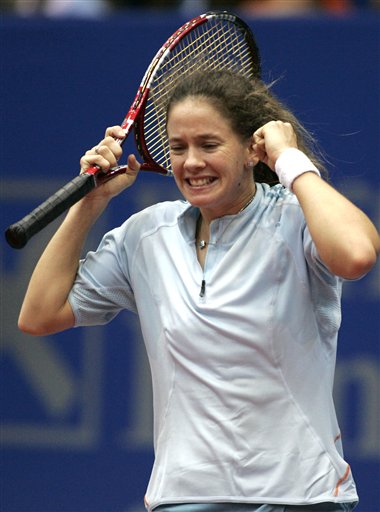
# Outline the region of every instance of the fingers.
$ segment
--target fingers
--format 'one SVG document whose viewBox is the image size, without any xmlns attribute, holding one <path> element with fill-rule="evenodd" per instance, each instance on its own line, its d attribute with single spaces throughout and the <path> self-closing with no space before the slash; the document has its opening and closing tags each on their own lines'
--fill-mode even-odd
<svg viewBox="0 0 380 512">
<path fill-rule="evenodd" d="M 112 137 L 115 139 L 122 139 L 122 141 L 125 137 L 125 132 L 121 127 L 117 125 L 118 126 L 113 126 L 106 129 L 105 137 Z"/>
<path fill-rule="evenodd" d="M 291 147 L 297 148 L 297 139 L 295 133 L 291 124 L 287 122 L 277 120 L 275 121 L 270 121 L 254 132 L 253 139 L 254 142 L 253 147 L 259 159 L 273 169 L 276 161 L 280 154 L 285 150 Z"/>
<path fill-rule="evenodd" d="M 265 124 L 257 130 L 255 131 L 254 136 L 255 140 L 257 139 L 258 141 L 265 138 L 265 136 L 269 134 L 274 132 L 287 138 L 291 137 L 294 133 L 293 126 L 289 123 L 278 120 L 274 121 L 274 120 Z"/>
<path fill-rule="evenodd" d="M 81 172 L 82 173 L 91 167 L 97 166 L 106 172 L 108 169 L 117 165 L 118 161 L 122 155 L 122 149 L 120 143 L 125 137 L 125 131 L 119 126 L 108 127 L 106 131 L 105 138 L 96 145 L 85 153 L 80 160 Z"/>
<path fill-rule="evenodd" d="M 263 159 L 266 155 L 265 146 L 265 139 L 263 133 L 262 128 L 261 128 L 255 132 L 253 136 L 253 148 L 259 160 L 263 161 Z"/>
</svg>

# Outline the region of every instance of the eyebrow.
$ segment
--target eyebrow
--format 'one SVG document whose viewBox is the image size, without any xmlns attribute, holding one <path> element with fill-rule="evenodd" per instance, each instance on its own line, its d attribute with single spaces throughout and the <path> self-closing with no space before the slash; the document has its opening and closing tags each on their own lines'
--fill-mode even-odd
<svg viewBox="0 0 380 512">
<path fill-rule="evenodd" d="M 215 134 L 216 133 L 204 133 L 206 134 L 201 134 L 196 136 L 195 139 L 198 140 L 216 139 L 220 139 L 220 136 Z M 180 137 L 172 137 L 168 139 L 169 143 L 172 142 L 182 141 L 183 139 Z"/>
</svg>

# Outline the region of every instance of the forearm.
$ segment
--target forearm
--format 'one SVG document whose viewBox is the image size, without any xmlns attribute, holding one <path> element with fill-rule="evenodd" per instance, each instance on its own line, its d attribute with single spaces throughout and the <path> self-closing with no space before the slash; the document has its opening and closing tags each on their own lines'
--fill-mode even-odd
<svg viewBox="0 0 380 512">
<path fill-rule="evenodd" d="M 74 325 L 74 316 L 68 298 L 75 279 L 82 248 L 88 233 L 93 224 L 106 207 L 111 199 L 133 184 L 141 167 L 134 155 L 128 155 L 128 167 L 123 174 L 119 175 L 97 187 L 89 194 L 71 208 L 62 224 L 48 245 L 41 257 L 33 273 L 21 310 L 19 318 L 19 329 L 32 334 L 43 335 L 64 330 Z M 105 137 L 98 145 L 85 153 L 81 160 L 81 173 L 95 164 L 105 171 L 116 165 L 122 153 L 121 145 L 116 140 L 125 138 L 125 132 L 120 126 L 107 128 Z"/>
<path fill-rule="evenodd" d="M 379 234 L 374 226 L 365 214 L 326 182 L 320 178 L 318 170 L 306 155 L 297 149 L 297 141 L 292 125 L 280 121 L 271 121 L 255 132 L 253 139 L 254 143 L 253 148 L 258 158 L 269 166 L 277 173 L 280 183 L 295 193 L 303 210 L 310 233 L 322 260 L 333 273 L 344 278 L 353 279 L 360 277 L 369 271 L 375 263 L 380 250 Z"/>
<path fill-rule="evenodd" d="M 326 182 L 310 171 L 301 175 L 294 180 L 292 188 L 298 199 L 303 210 L 312 238 L 323 261 L 333 273 L 347 279 L 355 279 L 367 273 L 375 263 L 380 249 L 380 241 L 376 228 L 363 212 Z"/>
<path fill-rule="evenodd" d="M 88 233 L 93 224 L 105 207 L 105 202 L 92 202 L 86 198 L 71 208 L 62 224 L 47 246 L 33 272 L 21 310 L 19 318 L 19 328 L 24 331 L 33 334 L 43 335 L 64 330 L 73 326 L 74 318 L 72 311 L 67 299 L 74 282 L 82 249 Z"/>
</svg>

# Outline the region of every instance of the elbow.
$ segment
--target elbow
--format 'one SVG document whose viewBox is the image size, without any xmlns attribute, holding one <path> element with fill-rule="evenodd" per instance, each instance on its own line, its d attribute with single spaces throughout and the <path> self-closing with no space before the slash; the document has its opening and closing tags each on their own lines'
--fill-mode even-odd
<svg viewBox="0 0 380 512">
<path fill-rule="evenodd" d="M 374 248 L 367 248 L 369 249 L 353 252 L 351 250 L 347 257 L 342 258 L 336 269 L 332 269 L 334 273 L 345 279 L 352 280 L 359 279 L 368 273 L 376 263 L 377 259 L 377 253 Z"/>
<path fill-rule="evenodd" d="M 74 316 L 71 307 L 67 301 L 61 309 L 55 309 L 47 314 L 46 309 L 43 313 L 41 310 L 32 309 L 30 311 L 28 307 L 22 306 L 18 320 L 18 328 L 24 333 L 35 336 L 45 336 L 61 332 L 74 326 Z"/>
<path fill-rule="evenodd" d="M 35 307 L 34 303 L 32 308 L 28 302 L 24 300 L 19 314 L 18 321 L 18 329 L 22 332 L 26 334 L 37 336 L 43 335 L 42 324 L 41 326 L 40 315 L 39 309 Z"/>
<path fill-rule="evenodd" d="M 38 323 L 35 319 L 32 321 L 26 318 L 21 313 L 18 322 L 18 326 L 19 330 L 26 334 L 34 336 L 42 336 L 50 334 L 44 325 Z"/>
<path fill-rule="evenodd" d="M 22 309 L 19 316 L 18 321 L 18 326 L 19 330 L 26 334 L 34 336 L 44 336 L 56 333 L 60 329 L 57 329 L 56 322 L 52 319 L 47 318 L 46 315 L 40 316 L 34 311 L 32 315 Z"/>
</svg>

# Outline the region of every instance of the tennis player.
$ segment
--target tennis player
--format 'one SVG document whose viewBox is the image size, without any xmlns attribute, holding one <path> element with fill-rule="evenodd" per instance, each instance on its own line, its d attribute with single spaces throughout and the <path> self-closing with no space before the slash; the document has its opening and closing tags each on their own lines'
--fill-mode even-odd
<svg viewBox="0 0 380 512">
<path fill-rule="evenodd" d="M 379 233 L 365 214 L 332 187 L 324 177 L 323 166 L 310 147 L 308 135 L 297 120 L 262 83 L 222 72 L 194 75 L 177 86 L 168 105 L 167 128 L 175 181 L 185 200 L 156 204 L 134 215 L 105 235 L 97 250 L 80 259 L 84 241 L 90 228 L 115 195 L 134 184 L 140 166 L 133 154 L 128 157 L 129 171 L 100 187 L 73 206 L 36 265 L 18 320 L 21 330 L 41 336 L 73 327 L 108 323 L 123 309 L 138 313 L 151 367 L 154 396 L 154 438 L 155 460 L 145 499 L 146 509 L 165 512 L 261 512 L 352 511 L 358 499 L 351 468 L 343 456 L 341 436 L 332 398 L 338 332 L 341 320 L 341 291 L 344 280 L 357 280 L 373 268 L 380 249 Z M 118 162 L 123 150 L 114 139 L 124 137 L 120 127 L 110 127 L 102 140 L 81 158 L 82 171 L 96 164 L 106 171 Z"/>
</svg>

